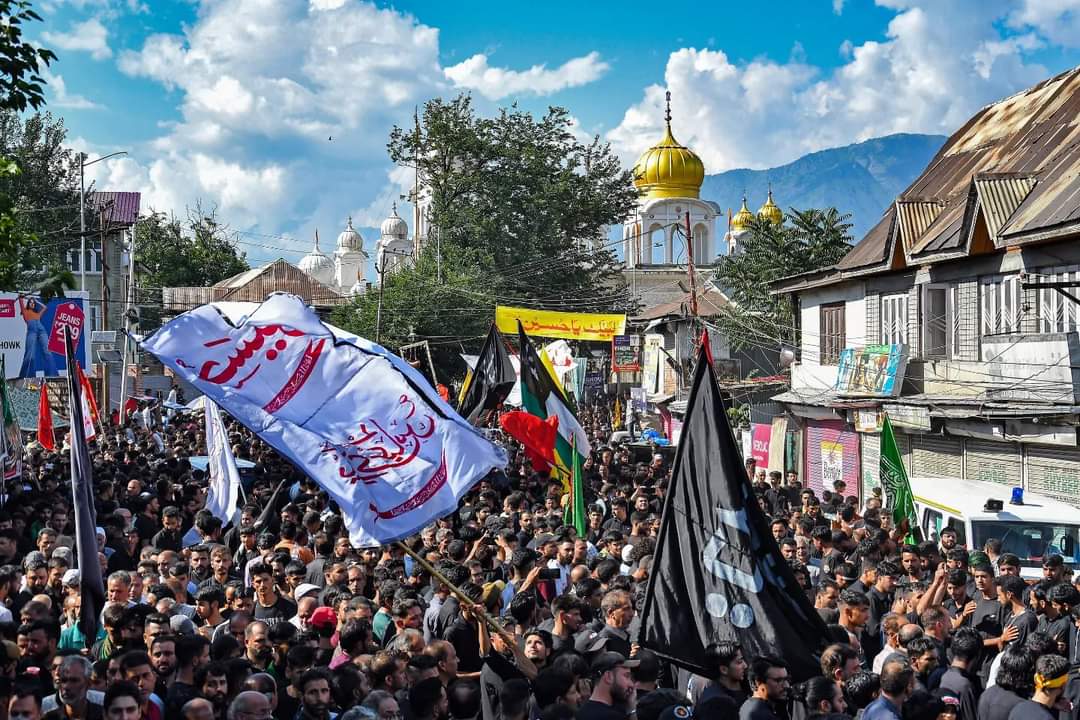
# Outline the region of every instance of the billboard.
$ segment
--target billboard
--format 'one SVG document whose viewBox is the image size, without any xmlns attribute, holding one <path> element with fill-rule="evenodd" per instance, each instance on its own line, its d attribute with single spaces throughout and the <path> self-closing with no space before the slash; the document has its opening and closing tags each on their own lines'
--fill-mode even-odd
<svg viewBox="0 0 1080 720">
<path fill-rule="evenodd" d="M 31 294 L 0 292 L 0 350 L 4 355 L 7 379 L 41 377 L 57 377 L 67 374 L 64 339 L 68 331 L 77 342 L 76 355 L 83 369 L 87 367 L 89 340 L 84 330 L 88 330 L 86 306 L 88 301 L 86 292 L 71 293 L 68 297 L 51 299 L 47 304 Z"/>
<path fill-rule="evenodd" d="M 873 345 L 860 348 L 844 348 L 840 356 L 836 389 L 839 396 L 895 397 L 899 396 L 903 382 L 907 359 L 906 345 Z"/>
<path fill-rule="evenodd" d="M 612 370 L 618 372 L 637 372 L 641 370 L 641 337 L 637 335 L 619 335 L 612 338 Z"/>
</svg>

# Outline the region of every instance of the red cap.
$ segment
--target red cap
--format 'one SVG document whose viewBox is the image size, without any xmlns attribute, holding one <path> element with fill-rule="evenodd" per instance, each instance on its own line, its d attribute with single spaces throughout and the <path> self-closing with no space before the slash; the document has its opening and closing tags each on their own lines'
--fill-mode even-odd
<svg viewBox="0 0 1080 720">
<path fill-rule="evenodd" d="M 312 614 L 309 620 L 309 624 L 314 627 L 323 626 L 337 626 L 337 617 L 333 609 L 329 607 L 323 606 L 317 608 Z"/>
</svg>

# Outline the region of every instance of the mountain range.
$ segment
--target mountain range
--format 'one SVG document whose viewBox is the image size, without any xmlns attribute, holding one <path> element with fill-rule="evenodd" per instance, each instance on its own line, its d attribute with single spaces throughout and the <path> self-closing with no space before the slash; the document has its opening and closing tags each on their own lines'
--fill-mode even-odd
<svg viewBox="0 0 1080 720">
<path fill-rule="evenodd" d="M 786 212 L 793 208 L 799 209 L 836 207 L 841 213 L 851 213 L 853 243 L 857 242 L 880 218 L 886 208 L 919 175 L 946 140 L 945 136 L 917 134 L 894 134 L 850 145 L 813 152 L 785 165 L 761 170 L 735 169 L 706 177 L 701 189 L 700 198 L 717 202 L 725 210 L 738 211 L 745 192 L 748 207 L 755 212 L 764 203 L 770 186 L 776 203 Z M 718 220 L 717 233 L 727 232 L 725 226 Z"/>
</svg>

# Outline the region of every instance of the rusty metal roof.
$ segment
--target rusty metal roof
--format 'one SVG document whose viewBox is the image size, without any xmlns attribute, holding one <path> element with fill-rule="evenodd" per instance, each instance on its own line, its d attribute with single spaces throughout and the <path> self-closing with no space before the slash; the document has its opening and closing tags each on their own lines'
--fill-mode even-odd
<svg viewBox="0 0 1080 720">
<path fill-rule="evenodd" d="M 647 321 L 672 316 L 685 316 L 689 315 L 690 294 L 686 293 L 682 299 L 672 302 L 659 304 L 645 309 L 632 320 Z M 719 290 L 712 287 L 696 292 L 698 303 L 698 317 L 716 317 L 722 313 L 722 308 L 730 302 L 729 298 Z"/>
<path fill-rule="evenodd" d="M 896 269 L 891 250 L 898 235 L 908 262 L 922 262 L 957 257 L 969 252 L 972 227 L 982 215 L 995 246 L 1018 245 L 1080 234 L 1080 66 L 980 110 L 952 135 L 923 172 L 896 200 L 889 212 L 836 267 L 843 278 Z"/>
<path fill-rule="evenodd" d="M 920 200 L 897 200 L 895 204 L 897 213 L 900 236 L 904 249 L 911 252 L 919 240 L 945 207 L 945 203 L 937 200 Z"/>
<path fill-rule="evenodd" d="M 163 289 L 163 301 L 166 312 L 178 314 L 210 302 L 229 301 L 261 302 L 271 293 L 280 291 L 295 294 L 311 305 L 318 307 L 332 307 L 348 303 L 349 299 L 331 288 L 319 282 L 282 258 L 267 265 L 249 270 L 209 287 L 172 287 Z"/>
<path fill-rule="evenodd" d="M 974 185 L 990 236 L 996 239 L 1001 230 L 1036 185 L 1038 180 L 1032 175 L 980 173 L 974 177 Z"/>
<path fill-rule="evenodd" d="M 102 191 L 90 193 L 87 199 L 92 215 L 101 212 L 105 223 L 112 226 L 132 226 L 139 218 L 141 196 L 139 192 L 124 192 Z"/>
</svg>

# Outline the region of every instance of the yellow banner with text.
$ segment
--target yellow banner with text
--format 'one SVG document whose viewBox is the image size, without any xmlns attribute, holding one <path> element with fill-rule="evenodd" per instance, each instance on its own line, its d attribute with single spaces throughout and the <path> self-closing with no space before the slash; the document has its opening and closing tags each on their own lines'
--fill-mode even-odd
<svg viewBox="0 0 1080 720">
<path fill-rule="evenodd" d="M 517 333 L 517 321 L 521 321 L 523 328 L 527 335 L 570 340 L 581 340 L 611 342 L 612 337 L 625 334 L 626 314 L 602 314 L 549 311 L 515 307 L 496 306 L 495 321 L 500 332 L 510 334 Z"/>
</svg>

